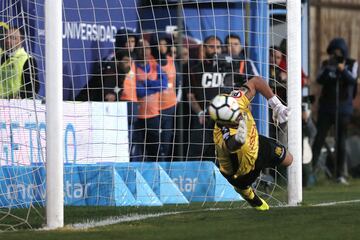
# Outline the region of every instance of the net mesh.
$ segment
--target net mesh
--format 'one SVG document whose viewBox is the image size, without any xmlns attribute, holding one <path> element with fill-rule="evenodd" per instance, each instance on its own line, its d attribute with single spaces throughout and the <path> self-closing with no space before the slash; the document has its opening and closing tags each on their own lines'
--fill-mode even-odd
<svg viewBox="0 0 360 240">
<path fill-rule="evenodd" d="M 254 76 L 260 76 L 268 81 L 275 93 L 286 103 L 286 48 L 281 42 L 286 42 L 286 4 L 268 4 L 266 0 L 248 1 L 179 1 L 63 0 L 63 29 L 64 165 L 64 193 L 67 206 L 98 206 L 159 206 L 170 205 L 176 208 L 185 205 L 193 206 L 199 203 L 203 206 L 248 206 L 239 196 L 221 174 L 215 156 L 212 132 L 214 125 L 209 119 L 206 110 L 210 100 L 216 95 L 238 88 Z M 45 63 L 44 0 L 11 1 L 5 0 L 0 2 L 0 52 L 1 56 L 0 145 L 0 228 L 7 229 L 39 227 L 45 223 L 44 210 L 46 193 L 45 188 L 46 108 L 44 70 Z M 272 205 L 283 205 L 286 199 L 286 175 L 283 170 L 269 169 L 262 173 L 252 187 Z M 286 126 L 274 126 L 265 98 L 257 95 L 252 103 L 252 110 L 260 134 L 267 135 L 286 145 Z"/>
</svg>

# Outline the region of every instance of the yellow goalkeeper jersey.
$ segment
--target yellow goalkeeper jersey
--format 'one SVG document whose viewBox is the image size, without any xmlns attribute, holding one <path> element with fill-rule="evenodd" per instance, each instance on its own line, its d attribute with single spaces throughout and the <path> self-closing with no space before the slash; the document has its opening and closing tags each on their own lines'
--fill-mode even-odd
<svg viewBox="0 0 360 240">
<path fill-rule="evenodd" d="M 259 142 L 259 138 L 257 129 L 255 121 L 250 110 L 250 102 L 243 92 L 239 91 L 233 91 L 230 95 L 236 99 L 239 105 L 244 118 L 245 118 L 247 126 L 247 137 L 245 143 L 239 149 L 234 152 L 230 152 L 227 148 L 222 132 L 221 128 L 215 124 L 214 131 L 214 141 L 216 149 L 216 155 L 220 165 L 220 170 L 227 174 L 235 174 L 235 178 L 237 176 L 245 175 L 255 168 L 255 162 L 258 156 Z M 231 136 L 236 134 L 236 128 L 229 128 L 230 137 Z M 234 161 L 237 161 L 237 164 L 234 164 Z"/>
</svg>

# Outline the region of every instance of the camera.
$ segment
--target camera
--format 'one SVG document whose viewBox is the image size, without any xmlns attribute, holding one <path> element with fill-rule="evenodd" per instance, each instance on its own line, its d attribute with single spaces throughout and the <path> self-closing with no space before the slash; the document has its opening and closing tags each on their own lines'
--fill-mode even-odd
<svg viewBox="0 0 360 240">
<path fill-rule="evenodd" d="M 240 59 L 239 57 L 235 57 L 235 58 L 227 54 L 215 54 L 213 58 L 214 62 L 218 67 L 218 71 L 220 72 L 227 73 L 231 73 L 236 72 L 236 66 Z"/>
<path fill-rule="evenodd" d="M 344 63 L 345 59 L 343 56 L 335 56 L 334 58 L 336 63 L 339 64 L 340 63 Z"/>
<path fill-rule="evenodd" d="M 241 61 L 245 61 L 246 60 L 239 58 L 241 57 L 234 57 L 230 55 L 226 54 L 218 54 L 220 55 L 215 54 L 213 58 L 214 67 L 216 65 L 218 69 L 217 69 L 219 73 L 224 73 L 223 84 L 223 86 L 221 92 L 224 93 L 228 93 L 235 89 L 240 87 L 246 82 L 246 78 L 245 74 L 239 73 L 240 63 Z"/>
<path fill-rule="evenodd" d="M 338 65 L 345 62 L 345 58 L 344 56 L 340 56 L 334 55 L 330 57 L 327 63 L 327 68 L 329 71 L 329 77 L 331 78 L 335 78 L 337 77 L 337 73 Z"/>
<path fill-rule="evenodd" d="M 333 56 L 329 59 L 328 64 L 330 66 L 336 66 L 334 67 L 338 66 L 338 64 L 344 63 L 345 59 L 344 56 L 340 56 L 334 55 L 336 56 Z"/>
</svg>

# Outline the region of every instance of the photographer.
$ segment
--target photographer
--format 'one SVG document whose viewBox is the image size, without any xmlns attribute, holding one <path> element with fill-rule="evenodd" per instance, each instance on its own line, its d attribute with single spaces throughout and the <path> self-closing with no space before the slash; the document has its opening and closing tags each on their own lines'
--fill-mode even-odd
<svg viewBox="0 0 360 240">
<path fill-rule="evenodd" d="M 320 72 L 317 78 L 317 82 L 323 86 L 319 100 L 317 128 L 318 131 L 312 148 L 313 154 L 313 166 L 314 168 L 318 167 L 318 159 L 328 131 L 331 126 L 335 125 L 335 145 L 336 153 L 335 176 L 340 184 L 347 184 L 344 170 L 346 162 L 345 155 L 345 141 L 347 129 L 353 110 L 352 102 L 354 94 L 356 90 L 356 85 L 358 73 L 358 64 L 355 60 L 348 58 L 348 48 L 346 42 L 341 38 L 335 38 L 330 43 L 327 49 L 328 59 L 323 62 Z"/>
</svg>

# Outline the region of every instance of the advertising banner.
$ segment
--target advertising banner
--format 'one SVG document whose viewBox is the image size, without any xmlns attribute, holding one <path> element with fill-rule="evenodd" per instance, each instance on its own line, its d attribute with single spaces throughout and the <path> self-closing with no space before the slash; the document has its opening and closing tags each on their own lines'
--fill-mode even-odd
<svg viewBox="0 0 360 240">
<path fill-rule="evenodd" d="M 191 202 L 204 202 L 237 201 L 242 200 L 240 196 L 220 173 L 217 167 L 211 162 L 177 162 L 175 163 L 131 163 L 81 164 L 65 165 L 64 172 L 64 197 L 66 205 L 79 206 L 160 206 L 164 204 L 187 204 Z M 18 208 L 27 207 L 31 204 L 43 206 L 46 196 L 45 185 L 46 173 L 44 166 L 25 166 L 21 167 L 13 166 L 0 167 L 0 207 L 9 207 Z"/>
<path fill-rule="evenodd" d="M 129 162 L 129 155 L 127 106 L 126 102 L 105 103 L 95 102 L 64 102 L 64 164 L 111 162 Z M 0 166 L 9 165 L 21 166 L 41 163 L 45 162 L 46 135 L 45 110 L 45 105 L 40 101 L 12 99 L 14 100 L 0 100 Z"/>
</svg>

